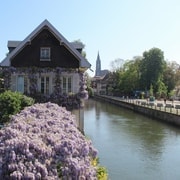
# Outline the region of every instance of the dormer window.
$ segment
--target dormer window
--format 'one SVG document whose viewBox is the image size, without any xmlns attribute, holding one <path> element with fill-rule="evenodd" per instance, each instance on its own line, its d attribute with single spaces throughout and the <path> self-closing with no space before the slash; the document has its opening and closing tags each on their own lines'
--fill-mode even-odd
<svg viewBox="0 0 180 180">
<path fill-rule="evenodd" d="M 50 61 L 50 53 L 51 55 L 50 50 L 51 50 L 50 47 L 41 47 L 40 50 L 40 61 Z"/>
</svg>

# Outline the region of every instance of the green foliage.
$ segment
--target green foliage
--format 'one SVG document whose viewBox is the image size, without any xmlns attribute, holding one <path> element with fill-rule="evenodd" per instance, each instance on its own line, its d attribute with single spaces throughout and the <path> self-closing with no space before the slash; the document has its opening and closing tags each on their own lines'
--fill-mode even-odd
<svg viewBox="0 0 180 180">
<path fill-rule="evenodd" d="M 175 95 L 178 95 L 179 91 L 177 87 L 180 86 L 180 65 L 175 62 L 166 62 L 164 59 L 164 53 L 158 48 L 153 48 L 148 51 L 144 52 L 142 58 L 141 56 L 137 56 L 132 59 L 127 61 L 120 64 L 121 61 L 118 59 L 112 62 L 113 70 L 112 74 L 113 84 L 108 81 L 108 85 L 113 89 L 112 91 L 114 95 L 121 95 L 119 96 L 128 95 L 132 95 L 134 91 L 139 90 L 137 91 L 142 91 L 147 92 L 149 89 L 149 95 L 158 97 L 166 97 L 170 92 L 176 88 L 177 90 Z"/>
<path fill-rule="evenodd" d="M 167 88 L 168 93 L 174 89 L 177 84 L 178 86 L 178 82 L 179 78 L 177 78 L 177 74 L 179 73 L 177 73 L 179 69 L 179 67 L 176 63 L 172 62 L 173 63 L 167 63 L 165 69 L 164 73 L 163 74 L 163 81 L 165 84 Z"/>
<path fill-rule="evenodd" d="M 131 94 L 132 91 L 139 88 L 139 68 L 141 60 L 141 58 L 139 57 L 135 57 L 133 60 L 127 61 L 120 67 L 122 68 L 116 69 L 116 71 L 112 74 L 114 74 L 112 78 L 114 83 L 114 91 L 120 91 L 120 95 L 127 94 Z M 111 84 L 110 82 L 109 84 Z"/>
<path fill-rule="evenodd" d="M 57 163 L 57 167 L 58 177 L 61 178 L 62 176 L 62 165 L 63 167 L 62 163 L 58 162 L 60 163 Z"/>
<path fill-rule="evenodd" d="M 25 107 L 33 105 L 35 102 L 36 101 L 32 98 L 22 94 L 20 94 L 21 105 L 21 109 L 23 109 Z"/>
<path fill-rule="evenodd" d="M 129 61 L 125 63 L 123 69 L 123 73 L 121 75 L 121 80 L 120 87 L 124 87 L 121 89 L 125 92 L 131 93 L 133 90 L 138 89 L 139 85 L 139 66 L 140 60 L 138 59 L 134 59 L 136 60 Z"/>
<path fill-rule="evenodd" d="M 150 96 L 149 99 L 150 101 L 154 101 L 155 99 L 155 97 L 154 96 Z"/>
<path fill-rule="evenodd" d="M 144 99 L 145 97 L 145 93 L 143 92 L 141 92 L 141 99 Z"/>
<path fill-rule="evenodd" d="M 97 168 L 97 179 L 100 180 L 108 180 L 108 174 L 107 170 L 104 166 L 100 166 L 99 163 L 99 158 L 96 158 L 92 160 L 91 163 L 93 166 Z"/>
<path fill-rule="evenodd" d="M 116 59 L 115 60 L 111 62 L 111 67 L 113 72 L 115 72 L 121 70 L 123 66 L 124 62 L 124 60 L 122 59 L 118 59 L 120 58 Z"/>
<path fill-rule="evenodd" d="M 167 95 L 167 87 L 162 80 L 163 79 L 159 79 L 156 83 L 157 89 L 156 93 L 156 97 L 160 98 L 161 97 L 166 97 Z"/>
<path fill-rule="evenodd" d="M 106 168 L 102 166 L 98 166 L 97 172 L 97 176 L 98 180 L 107 180 L 108 178 L 107 169 Z"/>
<path fill-rule="evenodd" d="M 26 96 L 18 92 L 6 91 L 5 92 L 0 94 L 0 113 L 1 117 L 0 119 L 0 123 L 5 123 L 9 121 L 11 115 L 13 115 L 17 113 L 25 107 L 34 104 L 34 100 L 33 99 Z"/>
<path fill-rule="evenodd" d="M 94 95 L 93 88 L 89 87 L 87 87 L 87 89 L 89 97 L 95 96 Z"/>
<path fill-rule="evenodd" d="M 175 94 L 175 92 L 174 91 L 170 91 L 168 94 L 168 96 L 171 100 Z"/>
<path fill-rule="evenodd" d="M 153 96 L 153 85 L 151 84 L 150 86 L 149 95 L 152 96 Z"/>
<path fill-rule="evenodd" d="M 88 92 L 89 97 L 92 97 L 94 95 L 93 92 L 93 88 L 91 86 L 91 78 L 88 73 L 85 73 L 85 76 L 87 89 L 86 89 Z"/>
<path fill-rule="evenodd" d="M 141 65 L 141 85 L 143 89 L 150 89 L 150 85 L 152 84 L 155 92 L 157 91 L 156 83 L 158 80 L 162 75 L 164 70 L 165 64 L 164 55 L 162 51 L 160 49 L 156 48 L 153 48 L 148 51 L 146 51 L 143 53 L 143 57 Z"/>
</svg>

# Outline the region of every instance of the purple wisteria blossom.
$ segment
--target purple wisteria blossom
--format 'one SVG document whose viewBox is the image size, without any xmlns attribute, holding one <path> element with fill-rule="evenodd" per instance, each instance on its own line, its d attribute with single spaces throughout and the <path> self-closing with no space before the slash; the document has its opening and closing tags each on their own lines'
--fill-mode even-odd
<svg viewBox="0 0 180 180">
<path fill-rule="evenodd" d="M 79 75 L 80 79 L 79 83 L 80 87 L 79 91 L 79 95 L 81 99 L 86 99 L 84 100 L 88 99 L 88 91 L 86 90 L 87 86 L 86 85 L 86 81 L 85 74 L 82 72 L 80 72 Z"/>
<path fill-rule="evenodd" d="M 68 111 L 64 108 L 52 103 L 46 103 L 42 104 L 36 104 L 30 107 L 27 107 L 18 114 L 13 116 L 11 122 L 0 130 L 0 179 L 18 179 L 16 180 L 25 179 L 38 180 L 42 179 L 46 180 L 67 179 L 77 180 L 82 179 L 97 179 L 96 172 L 96 168 L 91 164 L 91 160 L 97 157 L 97 152 L 92 145 L 91 141 L 86 139 L 85 137 L 77 128 L 75 117 Z"/>
</svg>

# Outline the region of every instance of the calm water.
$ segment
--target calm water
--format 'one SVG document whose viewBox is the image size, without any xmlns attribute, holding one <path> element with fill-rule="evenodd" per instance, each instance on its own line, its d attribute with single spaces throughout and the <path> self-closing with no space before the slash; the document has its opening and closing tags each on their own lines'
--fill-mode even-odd
<svg viewBox="0 0 180 180">
<path fill-rule="evenodd" d="M 110 179 L 113 180 L 180 180 L 180 128 L 176 128 L 151 119 L 113 105 L 107 103 L 96 101 L 90 99 L 86 103 L 84 115 L 85 118 L 84 125 L 85 134 L 91 138 L 96 149 L 98 149 L 98 154 L 102 165 L 107 167 Z"/>
</svg>

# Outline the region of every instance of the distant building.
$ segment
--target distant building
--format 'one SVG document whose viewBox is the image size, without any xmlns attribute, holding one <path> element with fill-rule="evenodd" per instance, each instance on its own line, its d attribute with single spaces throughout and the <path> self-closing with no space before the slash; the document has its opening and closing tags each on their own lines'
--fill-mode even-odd
<svg viewBox="0 0 180 180">
<path fill-rule="evenodd" d="M 98 51 L 98 53 L 96 62 L 96 66 L 95 77 L 99 76 L 102 77 L 106 75 L 109 71 L 107 70 L 101 70 L 101 61 L 100 56 Z"/>
<path fill-rule="evenodd" d="M 101 59 L 100 61 L 99 51 L 98 54 L 96 62 L 96 69 L 95 76 L 100 76 L 101 72 Z"/>
<path fill-rule="evenodd" d="M 101 70 L 101 61 L 100 56 L 98 51 L 98 53 L 96 63 L 96 68 L 95 75 L 92 80 L 92 88 L 93 86 L 94 93 L 99 94 L 106 94 L 107 92 L 107 83 L 106 85 L 107 81 L 105 80 L 108 74 L 109 74 L 109 70 Z"/>
</svg>

